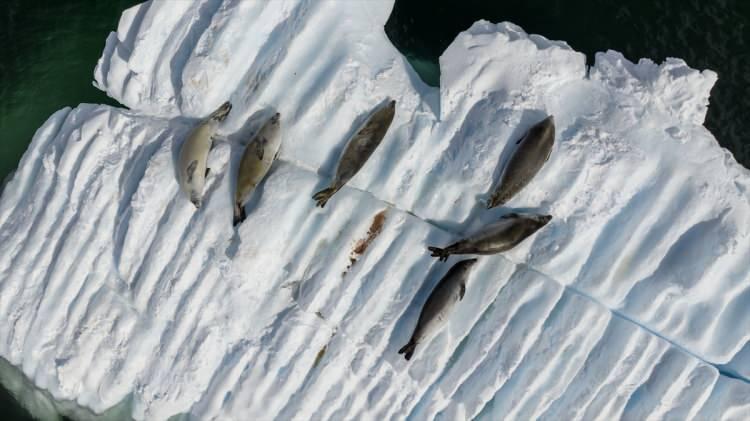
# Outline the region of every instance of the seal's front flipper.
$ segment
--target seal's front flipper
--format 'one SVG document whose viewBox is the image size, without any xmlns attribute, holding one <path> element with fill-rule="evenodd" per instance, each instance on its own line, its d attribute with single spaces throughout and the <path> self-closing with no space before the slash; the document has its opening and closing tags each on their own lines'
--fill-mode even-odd
<svg viewBox="0 0 750 421">
<path fill-rule="evenodd" d="M 412 339 L 412 340 L 398 351 L 398 354 L 404 354 L 404 358 L 408 361 L 410 360 L 415 350 L 417 343 Z"/>
<path fill-rule="evenodd" d="M 226 136 L 215 134 L 210 137 L 211 142 L 209 150 L 211 150 L 211 151 L 215 148 L 217 144 L 224 143 L 231 143 L 229 139 Z"/>
<path fill-rule="evenodd" d="M 329 187 L 314 194 L 312 197 L 317 202 L 316 205 L 322 208 L 326 205 L 327 201 L 339 190 L 335 187 Z"/>
<path fill-rule="evenodd" d="M 205 177 L 207 178 L 210 172 L 210 168 L 206 168 L 204 176 Z"/>
<path fill-rule="evenodd" d="M 264 143 L 266 142 L 260 141 L 256 141 L 255 144 L 255 149 L 256 155 L 259 160 L 262 160 L 264 156 Z"/>
<path fill-rule="evenodd" d="M 192 160 L 186 169 L 187 178 L 187 182 L 191 184 L 195 171 L 197 168 L 198 161 L 196 160 Z"/>
</svg>

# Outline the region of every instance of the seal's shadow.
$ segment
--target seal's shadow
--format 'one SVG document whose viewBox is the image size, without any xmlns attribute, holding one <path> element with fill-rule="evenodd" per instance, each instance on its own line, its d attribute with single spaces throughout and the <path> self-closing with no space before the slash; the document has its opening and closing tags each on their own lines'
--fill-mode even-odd
<svg viewBox="0 0 750 421">
<path fill-rule="evenodd" d="M 392 98 L 386 97 L 369 111 L 358 116 L 352 124 L 341 142 L 329 152 L 328 156 L 319 169 L 319 180 L 310 194 L 311 197 L 315 191 L 317 192 L 328 187 L 335 176 L 335 172 L 337 165 L 342 153 L 348 142 L 362 127 L 369 118 L 389 102 Z"/>
</svg>

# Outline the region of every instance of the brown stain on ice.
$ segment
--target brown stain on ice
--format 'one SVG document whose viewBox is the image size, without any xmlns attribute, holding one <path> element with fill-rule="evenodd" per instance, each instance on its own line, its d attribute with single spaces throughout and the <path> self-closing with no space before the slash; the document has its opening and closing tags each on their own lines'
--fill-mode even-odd
<svg viewBox="0 0 750 421">
<path fill-rule="evenodd" d="M 384 225 L 387 208 L 374 215 L 372 222 L 365 237 L 366 238 L 359 239 L 355 244 L 349 255 L 349 263 L 344 272 L 342 272 L 342 277 L 344 277 L 357 261 L 362 254 L 364 254 L 369 246 L 382 231 Z"/>
<path fill-rule="evenodd" d="M 318 366 L 325 356 L 328 347 L 330 343 L 333 339 L 337 332 L 337 328 L 334 327 L 328 342 L 318 351 L 315 358 L 312 366 L 309 371 L 313 370 Z M 319 318 L 325 323 L 327 323 L 327 321 L 323 315 L 320 311 L 315 311 L 315 315 Z"/>
<path fill-rule="evenodd" d="M 327 348 L 328 344 L 325 344 L 320 350 L 317 354 L 312 367 L 311 370 L 317 367 L 325 355 Z"/>
</svg>

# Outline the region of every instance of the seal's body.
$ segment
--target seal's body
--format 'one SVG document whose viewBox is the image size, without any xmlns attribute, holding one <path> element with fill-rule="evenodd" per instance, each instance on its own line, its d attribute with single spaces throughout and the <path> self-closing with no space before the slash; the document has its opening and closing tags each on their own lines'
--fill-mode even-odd
<svg viewBox="0 0 750 421">
<path fill-rule="evenodd" d="M 503 216 L 500 221 L 491 224 L 483 229 L 480 233 L 459 241 L 444 248 L 428 247 L 433 257 L 437 257 L 444 262 L 450 254 L 470 254 L 485 255 L 494 254 L 510 250 L 549 222 L 553 218 L 549 215 L 524 215 L 512 213 Z"/>
<path fill-rule="evenodd" d="M 319 207 L 324 207 L 328 200 L 355 175 L 364 165 L 383 139 L 394 118 L 396 101 L 391 100 L 373 113 L 359 130 L 347 143 L 338 163 L 334 180 L 328 188 L 314 194 L 313 198 Z"/>
<path fill-rule="evenodd" d="M 446 324 L 451 313 L 456 305 L 464 296 L 467 282 L 470 271 L 478 259 L 468 259 L 456 263 L 438 283 L 432 291 L 422 309 L 415 329 L 409 342 L 397 352 L 403 354 L 406 360 L 410 360 L 418 344 L 422 343 L 430 338 Z"/>
<path fill-rule="evenodd" d="M 265 123 L 246 147 L 239 165 L 234 205 L 234 226 L 240 223 L 246 219 L 244 206 L 256 187 L 269 171 L 278 153 L 281 144 L 280 125 L 280 114 L 276 113 Z"/>
<path fill-rule="evenodd" d="M 205 181 L 208 171 L 207 165 L 208 154 L 212 145 L 212 138 L 216 131 L 220 122 L 224 120 L 231 110 L 232 106 L 230 102 L 226 102 L 198 125 L 190 134 L 188 138 L 183 144 L 180 151 L 178 165 L 178 179 L 181 189 L 198 209 L 201 205 Z"/>
<path fill-rule="evenodd" d="M 499 185 L 492 194 L 486 208 L 491 208 L 505 204 L 509 200 L 524 188 L 540 170 L 549 157 L 554 144 L 555 130 L 553 116 L 549 116 L 529 129 L 523 137 L 517 142 L 518 146 L 511 156 L 504 171 Z"/>
</svg>

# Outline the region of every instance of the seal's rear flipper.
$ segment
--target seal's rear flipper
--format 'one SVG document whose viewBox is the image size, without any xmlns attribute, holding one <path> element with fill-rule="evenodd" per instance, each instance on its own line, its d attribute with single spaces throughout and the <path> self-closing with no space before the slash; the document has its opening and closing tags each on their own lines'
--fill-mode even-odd
<svg viewBox="0 0 750 421">
<path fill-rule="evenodd" d="M 190 199 L 191 203 L 193 203 L 197 210 L 202 206 L 202 200 L 200 196 L 197 192 L 193 191 L 191 191 L 190 195 Z"/>
<path fill-rule="evenodd" d="M 408 344 L 407 344 L 398 351 L 398 354 L 404 354 L 404 358 L 408 361 L 410 360 L 415 350 L 416 346 L 417 345 L 415 341 L 411 340 L 410 340 Z"/>
<path fill-rule="evenodd" d="M 497 195 L 493 194 L 488 201 L 486 207 L 487 209 L 491 209 L 496 207 L 502 204 L 498 199 Z"/>
<path fill-rule="evenodd" d="M 433 257 L 438 257 L 440 262 L 441 261 L 447 261 L 448 258 L 450 254 L 447 250 L 442 248 L 434 247 L 429 246 L 428 249 L 431 253 L 432 258 Z"/>
<path fill-rule="evenodd" d="M 243 222 L 246 218 L 246 212 L 244 208 L 245 207 L 238 203 L 235 203 L 234 212 L 234 217 L 233 226 L 236 226 Z"/>
<path fill-rule="evenodd" d="M 339 189 L 334 187 L 329 187 L 314 194 L 312 197 L 317 202 L 317 206 L 323 208 L 327 202 Z"/>
</svg>

